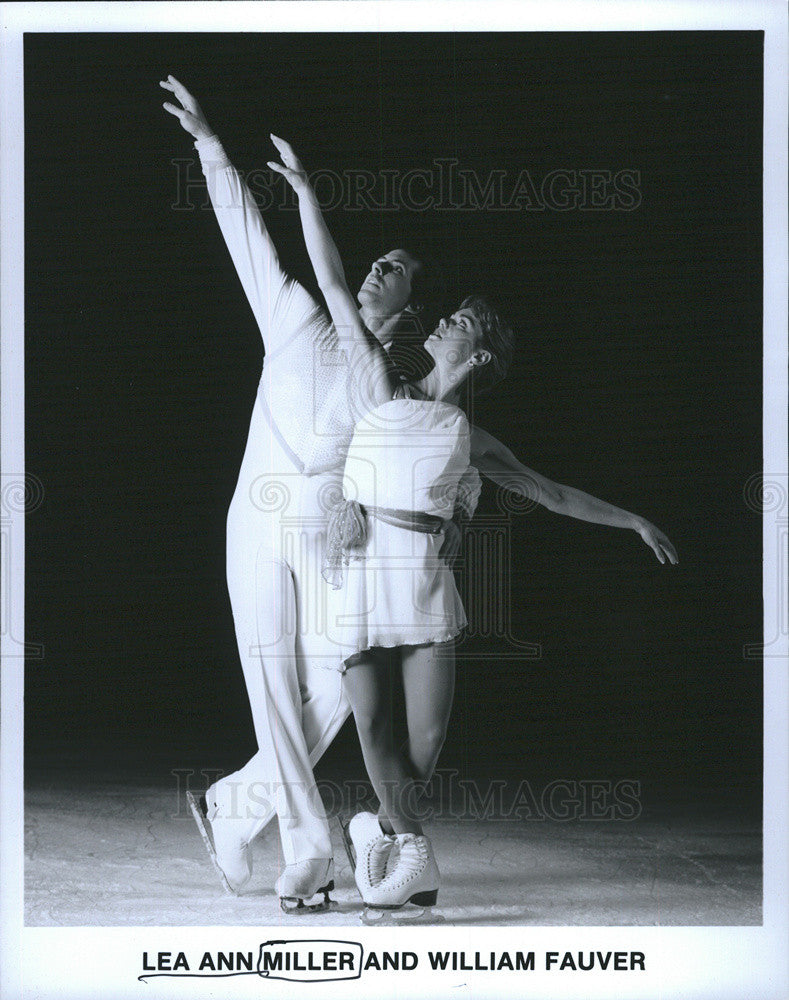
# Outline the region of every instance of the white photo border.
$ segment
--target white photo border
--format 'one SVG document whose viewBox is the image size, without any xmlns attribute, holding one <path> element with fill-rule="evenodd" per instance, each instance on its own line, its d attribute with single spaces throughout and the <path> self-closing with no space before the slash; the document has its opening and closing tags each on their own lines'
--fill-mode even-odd
<svg viewBox="0 0 789 1000">
<path fill-rule="evenodd" d="M 307 0 L 277 3 L 2 3 L 0 182 L 2 330 L 2 489 L 24 489 L 24 218 L 23 32 L 234 31 L 368 31 L 765 30 L 764 146 L 764 488 L 787 489 L 787 6 L 782 0 L 696 2 L 588 0 L 519 3 L 398 0 Z M 590 973 L 572 981 L 536 970 L 527 979 L 480 973 L 473 980 L 474 997 L 660 997 L 779 1000 L 789 994 L 789 922 L 786 831 L 789 827 L 789 683 L 785 613 L 781 612 L 787 591 L 786 533 L 775 530 L 779 513 L 764 511 L 764 637 L 775 636 L 764 661 L 764 915 L 761 927 L 400 928 L 397 947 L 423 952 L 426 943 L 482 950 L 500 949 L 506 939 L 516 949 L 574 950 L 594 948 L 649 951 L 649 972 L 615 979 Z M 220 946 L 256 950 L 264 939 L 282 937 L 282 928 L 234 928 L 231 946 L 227 928 L 54 928 L 23 926 L 23 714 L 24 676 L 20 642 L 24 634 L 24 506 L 7 520 L 3 511 L 3 581 L 10 579 L 9 594 L 3 599 L 0 824 L 1 927 L 0 994 L 10 1000 L 55 997 L 101 997 L 216 996 L 217 983 L 144 984 L 137 981 L 142 951 L 206 950 Z M 421 971 L 393 979 L 400 998 L 453 995 L 469 981 L 460 974 L 439 979 Z M 273 989 L 279 997 L 302 997 L 304 985 L 282 981 L 262 986 L 256 976 L 222 982 L 226 995 L 258 997 Z M 356 988 L 347 982 L 327 982 L 314 989 L 323 997 L 363 996 L 372 983 L 381 997 L 384 981 L 365 978 Z M 380 931 L 359 926 L 352 934 L 359 941 L 381 945 Z M 292 937 L 318 937 L 313 927 L 292 931 Z"/>
</svg>

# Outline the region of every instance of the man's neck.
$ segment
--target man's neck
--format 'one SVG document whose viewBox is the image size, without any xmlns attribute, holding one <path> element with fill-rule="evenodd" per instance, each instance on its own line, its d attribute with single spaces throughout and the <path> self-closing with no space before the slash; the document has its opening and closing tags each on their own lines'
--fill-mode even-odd
<svg viewBox="0 0 789 1000">
<path fill-rule="evenodd" d="M 401 312 L 389 317 L 382 317 L 378 314 L 371 311 L 367 306 L 363 305 L 360 309 L 360 315 L 365 325 L 387 351 L 391 347 L 395 337 L 396 325 L 402 314 Z"/>
</svg>

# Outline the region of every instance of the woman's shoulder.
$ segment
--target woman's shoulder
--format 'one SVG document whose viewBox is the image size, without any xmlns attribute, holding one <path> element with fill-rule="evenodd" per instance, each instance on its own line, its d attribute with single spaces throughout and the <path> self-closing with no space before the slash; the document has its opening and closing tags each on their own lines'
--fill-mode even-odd
<svg viewBox="0 0 789 1000">
<path fill-rule="evenodd" d="M 425 398 L 398 396 L 379 407 L 391 419 L 406 419 L 429 426 L 439 426 L 447 428 L 455 426 L 459 429 L 468 429 L 468 423 L 467 418 L 463 410 L 454 404 Z"/>
<path fill-rule="evenodd" d="M 385 426 L 392 430 L 425 429 L 441 428 L 447 430 L 454 429 L 459 432 L 468 432 L 468 423 L 465 413 L 458 407 L 453 404 L 422 398 L 418 398 L 401 395 L 399 393 L 392 399 L 378 405 L 368 412 L 364 419 L 364 423 Z"/>
</svg>

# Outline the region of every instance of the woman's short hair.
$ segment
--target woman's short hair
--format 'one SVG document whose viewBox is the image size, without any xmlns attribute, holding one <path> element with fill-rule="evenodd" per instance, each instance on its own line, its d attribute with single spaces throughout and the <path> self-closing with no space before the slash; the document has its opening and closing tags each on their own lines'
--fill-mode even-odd
<svg viewBox="0 0 789 1000">
<path fill-rule="evenodd" d="M 475 317 L 481 328 L 483 341 L 478 347 L 489 352 L 491 356 L 489 363 L 474 368 L 474 388 L 477 393 L 486 392 L 504 378 L 513 357 L 515 342 L 515 335 L 511 326 L 484 296 L 474 294 L 465 298 L 460 305 L 460 309 L 469 309 Z"/>
</svg>

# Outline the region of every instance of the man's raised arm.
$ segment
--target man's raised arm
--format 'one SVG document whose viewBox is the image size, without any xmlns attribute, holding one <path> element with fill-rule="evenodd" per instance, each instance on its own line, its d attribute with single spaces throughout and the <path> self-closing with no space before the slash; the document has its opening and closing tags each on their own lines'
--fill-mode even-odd
<svg viewBox="0 0 789 1000">
<path fill-rule="evenodd" d="M 283 346 L 310 327 L 322 313 L 318 305 L 300 284 L 287 276 L 282 270 L 276 250 L 258 207 L 249 189 L 228 159 L 218 137 L 214 134 L 194 96 L 172 75 L 159 85 L 174 94 L 181 106 L 166 102 L 163 108 L 178 118 L 183 128 L 194 137 L 212 204 L 222 233 L 239 277 L 259 327 L 269 359 L 279 346 Z"/>
<path fill-rule="evenodd" d="M 574 488 L 556 483 L 523 465 L 508 448 L 491 435 L 474 426 L 471 437 L 471 460 L 481 473 L 497 484 L 519 495 L 535 501 L 554 512 L 590 522 L 637 531 L 645 543 L 650 546 L 661 563 L 665 563 L 666 557 L 674 565 L 678 561 L 676 551 L 667 537 L 647 520 Z"/>
</svg>

